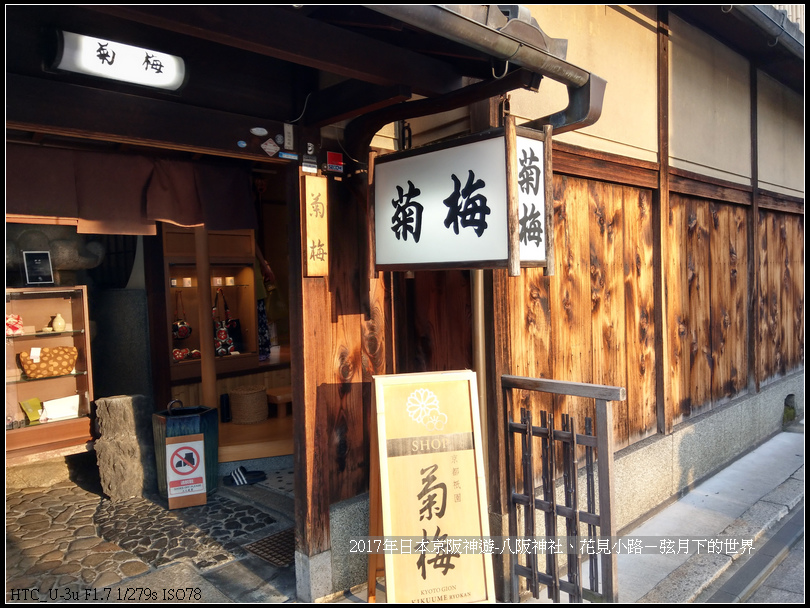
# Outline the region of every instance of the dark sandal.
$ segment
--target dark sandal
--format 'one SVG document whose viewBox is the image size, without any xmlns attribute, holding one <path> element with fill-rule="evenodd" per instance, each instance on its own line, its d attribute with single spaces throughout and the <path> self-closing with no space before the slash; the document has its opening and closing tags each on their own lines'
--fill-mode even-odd
<svg viewBox="0 0 810 608">
<path fill-rule="evenodd" d="M 266 480 L 267 478 L 266 474 L 262 471 L 248 471 L 243 467 L 240 466 L 230 474 L 224 477 L 224 484 L 227 486 L 232 486 L 251 485 Z"/>
</svg>

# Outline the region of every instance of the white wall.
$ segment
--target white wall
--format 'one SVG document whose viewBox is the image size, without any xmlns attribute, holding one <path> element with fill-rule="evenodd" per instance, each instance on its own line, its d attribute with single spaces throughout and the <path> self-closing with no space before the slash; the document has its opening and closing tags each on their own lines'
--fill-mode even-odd
<svg viewBox="0 0 810 608">
<path fill-rule="evenodd" d="M 655 6 L 554 5 L 529 5 L 534 18 L 547 35 L 568 40 L 567 61 L 607 80 L 602 116 L 593 126 L 554 136 L 556 140 L 585 148 L 657 163 L 657 27 Z M 751 106 L 749 61 L 703 32 L 671 14 L 669 93 L 670 165 L 675 168 L 747 186 L 751 184 Z M 758 113 L 759 175 L 761 188 L 802 198 L 804 193 L 804 114 L 803 98 L 761 73 L 758 84 Z M 566 108 L 568 98 L 565 86 L 545 77 L 536 93 L 522 90 L 510 92 L 511 109 L 520 123 L 546 116 Z M 466 132 L 469 126 L 465 110 L 412 120 L 414 146 Z"/>
<path fill-rule="evenodd" d="M 652 162 L 657 162 L 657 88 L 656 71 L 657 53 L 655 7 L 612 7 L 592 5 L 530 5 L 532 14 L 547 36 L 568 39 L 567 61 L 600 77 L 607 81 L 602 116 L 593 126 L 554 137 L 557 141 Z M 563 85 L 546 78 L 542 82 L 537 93 L 521 91 L 512 93 L 512 111 L 527 120 L 542 117 L 564 109 L 569 101 Z"/>
<path fill-rule="evenodd" d="M 804 101 L 802 97 L 762 73 L 758 71 L 758 123 L 757 128 L 758 150 L 758 167 L 760 188 L 792 196 L 804 197 L 805 168 L 804 155 Z"/>
<path fill-rule="evenodd" d="M 750 80 L 748 62 L 713 38 L 672 15 L 670 19 L 670 166 L 733 182 L 749 185 L 751 176 Z"/>
</svg>

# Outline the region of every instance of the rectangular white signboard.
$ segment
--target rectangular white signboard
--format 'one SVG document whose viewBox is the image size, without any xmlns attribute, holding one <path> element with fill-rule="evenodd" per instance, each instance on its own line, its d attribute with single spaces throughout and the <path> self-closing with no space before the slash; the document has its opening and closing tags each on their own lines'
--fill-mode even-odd
<svg viewBox="0 0 810 608">
<path fill-rule="evenodd" d="M 375 251 L 377 268 L 386 269 L 407 269 L 453 267 L 505 267 L 508 261 L 509 223 L 506 140 L 502 132 L 493 136 L 468 138 L 453 146 L 428 147 L 410 154 L 396 154 L 379 158 L 375 166 Z M 526 265 L 542 265 L 546 258 L 546 230 L 544 144 L 541 140 L 518 136 L 515 143 L 517 160 L 518 223 L 520 236 L 520 261 Z"/>
</svg>

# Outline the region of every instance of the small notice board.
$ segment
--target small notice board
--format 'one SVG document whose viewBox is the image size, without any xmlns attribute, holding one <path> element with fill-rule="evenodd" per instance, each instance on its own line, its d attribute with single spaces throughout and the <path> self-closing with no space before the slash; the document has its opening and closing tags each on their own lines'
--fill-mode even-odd
<svg viewBox="0 0 810 608">
<path fill-rule="evenodd" d="M 207 503 L 204 454 L 204 434 L 199 434 L 174 437 L 166 437 L 166 468 L 169 509 L 203 505 Z"/>
<path fill-rule="evenodd" d="M 384 553 L 387 602 L 444 603 L 495 602 L 491 554 L 482 550 L 483 540 L 489 537 L 488 514 L 475 372 L 458 371 L 380 376 L 373 377 L 376 406 L 383 533 L 399 550 Z"/>
</svg>

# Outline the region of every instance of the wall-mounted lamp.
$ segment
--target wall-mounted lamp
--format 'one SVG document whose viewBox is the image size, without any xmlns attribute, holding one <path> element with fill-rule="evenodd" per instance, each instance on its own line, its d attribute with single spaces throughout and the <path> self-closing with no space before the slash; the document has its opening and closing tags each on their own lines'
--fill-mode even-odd
<svg viewBox="0 0 810 608">
<path fill-rule="evenodd" d="M 133 46 L 122 43 L 65 31 L 57 31 L 57 53 L 53 68 L 151 87 L 174 91 L 178 90 L 185 82 L 185 64 L 182 58 L 160 52 Z"/>
</svg>

